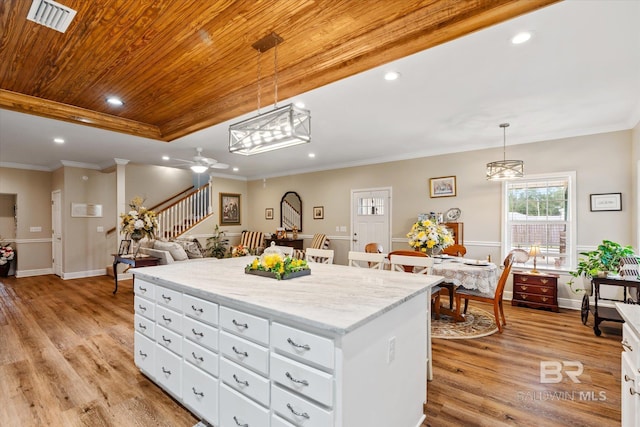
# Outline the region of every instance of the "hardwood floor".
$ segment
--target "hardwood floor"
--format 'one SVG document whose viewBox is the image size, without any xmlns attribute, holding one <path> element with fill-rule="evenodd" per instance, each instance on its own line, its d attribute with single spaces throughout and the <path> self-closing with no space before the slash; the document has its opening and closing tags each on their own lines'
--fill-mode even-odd
<svg viewBox="0 0 640 427">
<path fill-rule="evenodd" d="M 0 282 L 0 426 L 193 426 L 198 420 L 138 372 L 133 361 L 133 294 L 131 281 L 121 281 L 118 295 L 112 295 L 113 278 L 103 277 L 62 281 L 54 275 L 29 278 L 2 278 Z M 603 336 L 595 337 L 591 328 L 582 325 L 578 311 L 565 310 L 555 313 L 505 305 L 507 324 L 504 333 L 473 340 L 433 340 L 434 381 L 428 383 L 427 420 L 423 426 L 620 426 L 620 324 L 603 323 Z M 565 374 L 561 383 L 541 384 L 540 379 L 540 361 L 579 361 L 585 366 L 578 383 L 573 383 Z M 565 372 L 576 369 L 568 366 Z"/>
</svg>

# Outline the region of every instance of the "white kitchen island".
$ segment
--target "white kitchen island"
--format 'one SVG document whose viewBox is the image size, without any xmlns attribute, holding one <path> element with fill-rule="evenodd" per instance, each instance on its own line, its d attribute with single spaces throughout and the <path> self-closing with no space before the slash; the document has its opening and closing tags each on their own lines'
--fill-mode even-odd
<svg viewBox="0 0 640 427">
<path fill-rule="evenodd" d="M 311 264 L 311 275 L 282 281 L 245 274 L 244 269 L 253 257 L 178 263 L 162 266 L 134 269 L 135 315 L 135 361 L 140 370 L 204 421 L 217 427 L 289 427 L 293 426 L 346 427 L 418 427 L 424 420 L 423 405 L 426 401 L 427 366 L 430 355 L 430 332 L 428 328 L 431 287 L 441 281 L 441 277 L 333 265 Z"/>
</svg>

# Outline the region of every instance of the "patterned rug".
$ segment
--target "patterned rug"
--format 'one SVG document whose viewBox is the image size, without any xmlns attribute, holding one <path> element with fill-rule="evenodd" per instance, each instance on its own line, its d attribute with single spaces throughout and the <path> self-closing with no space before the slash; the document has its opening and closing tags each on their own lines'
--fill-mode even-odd
<svg viewBox="0 0 640 427">
<path fill-rule="evenodd" d="M 490 335 L 498 331 L 493 314 L 481 309 L 473 307 L 470 305 L 467 311 L 466 320 L 463 322 L 454 322 L 451 317 L 441 314 L 440 320 L 432 319 L 432 338 L 449 339 L 469 339 L 482 337 Z"/>
</svg>

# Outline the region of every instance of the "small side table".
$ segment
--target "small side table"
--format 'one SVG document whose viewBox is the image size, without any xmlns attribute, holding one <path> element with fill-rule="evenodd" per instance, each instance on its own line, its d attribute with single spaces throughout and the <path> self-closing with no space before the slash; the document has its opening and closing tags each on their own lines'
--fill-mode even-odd
<svg viewBox="0 0 640 427">
<path fill-rule="evenodd" d="M 146 255 L 139 255 L 135 258 L 131 255 L 122 255 L 114 254 L 114 259 L 113 266 L 115 286 L 113 293 L 115 295 L 118 289 L 118 281 L 117 264 L 121 263 L 126 264 L 134 268 L 152 266 L 156 266 L 159 262 L 159 258 Z"/>
<path fill-rule="evenodd" d="M 558 275 L 548 274 L 534 274 L 527 272 L 513 272 L 513 290 L 512 305 L 521 305 L 538 308 L 547 308 L 558 313 L 557 288 Z"/>
</svg>

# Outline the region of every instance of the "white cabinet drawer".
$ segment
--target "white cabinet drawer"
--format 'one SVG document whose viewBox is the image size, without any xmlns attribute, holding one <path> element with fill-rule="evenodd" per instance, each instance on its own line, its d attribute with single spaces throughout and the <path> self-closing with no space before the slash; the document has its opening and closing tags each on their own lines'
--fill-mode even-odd
<svg viewBox="0 0 640 427">
<path fill-rule="evenodd" d="M 156 342 L 160 345 L 172 351 L 178 355 L 182 355 L 182 336 L 161 326 L 156 324 L 156 328 L 155 332 Z"/>
<path fill-rule="evenodd" d="M 134 277 L 134 292 L 136 295 L 143 296 L 153 301 L 155 297 L 155 285 L 142 279 Z"/>
<path fill-rule="evenodd" d="M 188 316 L 192 317 L 208 324 L 216 326 L 218 325 L 218 304 L 185 294 L 183 297 L 183 313 Z"/>
<path fill-rule="evenodd" d="M 271 418 L 271 427 L 296 427 L 296 426 L 283 419 L 275 414 L 273 414 Z"/>
<path fill-rule="evenodd" d="M 220 334 L 220 352 L 233 361 L 267 376 L 269 372 L 269 350 L 265 347 L 256 344 L 222 331 Z"/>
<path fill-rule="evenodd" d="M 136 295 L 134 297 L 134 312 L 151 320 L 155 320 L 155 303 L 151 301 Z"/>
<path fill-rule="evenodd" d="M 220 386 L 220 427 L 262 427 L 269 426 L 269 410 L 264 408 L 223 384 Z"/>
<path fill-rule="evenodd" d="M 219 414 L 218 407 L 218 391 L 219 383 L 217 379 L 205 373 L 194 366 L 184 363 L 182 375 L 182 394 L 184 403 L 212 425 L 218 425 L 218 418 Z"/>
<path fill-rule="evenodd" d="M 271 358 L 270 371 L 272 380 L 286 387 L 323 404 L 333 408 L 333 376 L 324 372 L 318 370 L 294 361 L 285 357 L 272 353 Z"/>
<path fill-rule="evenodd" d="M 156 323 L 165 327 L 175 332 L 180 333 L 182 332 L 182 314 L 165 307 L 157 304 L 155 314 Z"/>
<path fill-rule="evenodd" d="M 220 307 L 220 324 L 222 328 L 234 334 L 265 345 L 269 345 L 269 323 L 267 319 L 262 318 L 225 307 Z"/>
<path fill-rule="evenodd" d="M 183 349 L 184 359 L 217 378 L 219 374 L 219 358 L 217 354 L 212 352 L 197 344 L 188 340 L 183 340 Z"/>
<path fill-rule="evenodd" d="M 154 342 L 141 334 L 137 332 L 134 335 L 134 360 L 136 365 L 141 370 L 152 377 L 154 377 L 154 368 L 155 342 Z"/>
<path fill-rule="evenodd" d="M 138 314 L 134 314 L 134 327 L 135 331 L 140 333 L 144 335 L 153 340 L 154 340 L 155 323 L 152 321 Z"/>
<path fill-rule="evenodd" d="M 334 344 L 333 340 L 319 336 L 274 322 L 271 327 L 271 346 L 279 352 L 290 355 L 303 361 L 313 363 L 332 370 L 334 369 Z"/>
<path fill-rule="evenodd" d="M 155 299 L 157 303 L 171 308 L 179 312 L 183 311 L 182 310 L 182 293 L 171 289 L 165 288 L 161 286 L 157 286 L 155 293 Z"/>
<path fill-rule="evenodd" d="M 311 427 L 327 427 L 333 425 L 333 412 L 325 410 L 300 397 L 286 391 L 272 383 L 272 400 L 271 405 L 274 412 L 298 426 Z"/>
<path fill-rule="evenodd" d="M 623 335 L 622 342 L 623 350 L 629 353 L 629 357 L 631 357 L 631 361 L 636 365 L 640 366 L 640 337 L 634 333 L 630 326 L 625 323 L 623 325 Z"/>
<path fill-rule="evenodd" d="M 270 384 L 269 379 L 263 377 L 224 358 L 220 359 L 220 379 L 231 387 L 250 397 L 266 406 L 270 404 Z"/>
<path fill-rule="evenodd" d="M 183 331 L 184 337 L 197 343 L 213 351 L 218 351 L 218 329 L 188 317 L 185 317 L 183 323 Z"/>
<path fill-rule="evenodd" d="M 156 351 L 155 355 L 156 361 L 155 377 L 159 384 L 175 395 L 177 397 L 181 397 L 181 377 L 182 359 L 178 356 L 158 345 L 156 345 Z"/>
</svg>

